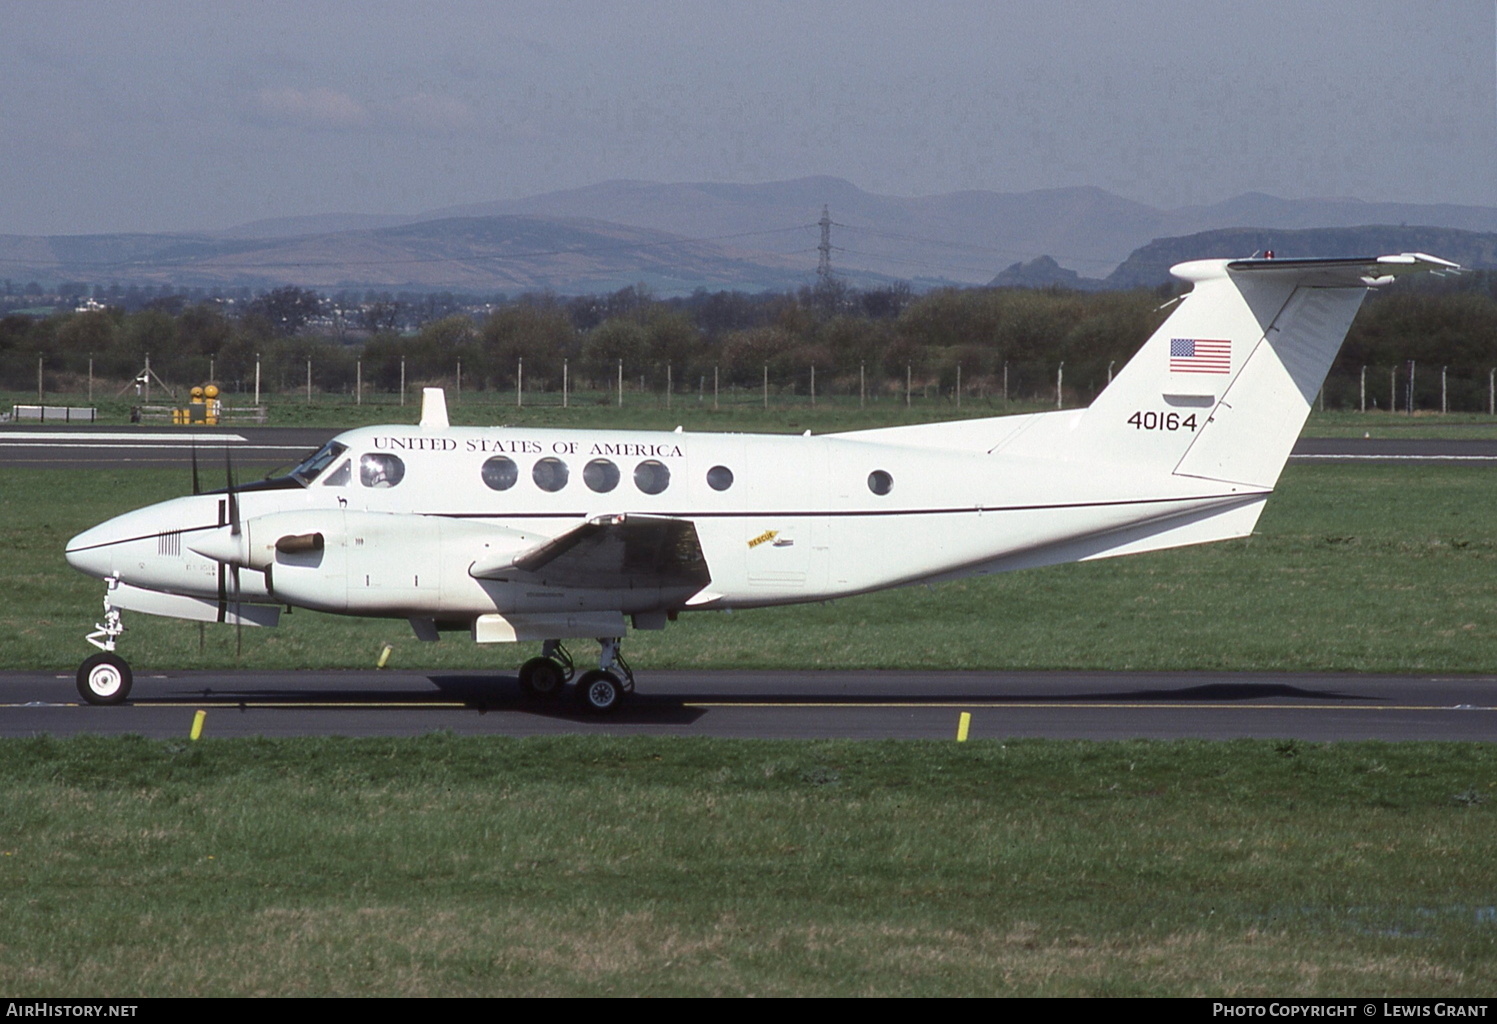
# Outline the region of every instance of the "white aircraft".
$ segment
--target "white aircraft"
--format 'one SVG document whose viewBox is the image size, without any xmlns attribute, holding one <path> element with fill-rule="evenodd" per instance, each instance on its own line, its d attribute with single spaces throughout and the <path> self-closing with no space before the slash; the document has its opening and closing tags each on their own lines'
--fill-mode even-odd
<svg viewBox="0 0 1497 1024">
<path fill-rule="evenodd" d="M 441 390 L 426 389 L 420 424 L 359 428 L 339 435 L 283 477 L 167 501 L 116 517 L 75 537 L 66 546 L 70 565 L 107 583 L 104 621 L 88 639 L 99 648 L 77 671 L 78 692 L 91 704 L 120 704 L 131 690 L 130 666 L 114 652 L 125 611 L 242 625 L 275 626 L 281 607 L 407 619 L 422 641 L 459 628 L 479 643 L 544 641 L 543 651 L 520 668 L 521 685 L 536 697 L 559 698 L 575 672 L 563 639 L 599 638 L 602 654 L 572 689 L 585 707 L 599 713 L 614 709 L 634 687 L 619 647 L 627 629 L 661 629 L 681 611 L 744 608 L 824 600 L 899 586 L 1244 537 L 1252 531 L 1367 289 L 1411 272 L 1459 270 L 1447 261 L 1416 253 L 1352 259 L 1196 260 L 1171 269 L 1194 288 L 1089 408 L 810 436 L 451 427 Z"/>
</svg>

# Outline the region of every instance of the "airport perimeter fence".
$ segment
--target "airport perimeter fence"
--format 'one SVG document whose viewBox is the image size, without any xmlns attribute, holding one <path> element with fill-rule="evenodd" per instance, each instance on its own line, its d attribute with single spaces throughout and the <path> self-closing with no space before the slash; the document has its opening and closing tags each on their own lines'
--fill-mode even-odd
<svg viewBox="0 0 1497 1024">
<path fill-rule="evenodd" d="M 321 375 L 314 360 L 304 361 L 295 380 L 280 366 L 273 370 L 258 364 L 227 379 L 217 378 L 210 360 L 201 379 L 181 376 L 179 367 L 146 367 L 134 378 L 123 381 L 69 372 L 49 372 L 43 360 L 37 361 L 35 392 L 11 391 L 5 404 L 98 408 L 103 419 L 116 419 L 125 410 L 188 404 L 191 387 L 212 382 L 220 387 L 225 408 L 243 421 L 276 423 L 277 413 L 308 406 L 419 407 L 422 387 L 444 387 L 450 405 L 476 404 L 488 408 L 600 408 L 794 409 L 815 407 L 946 410 L 958 415 L 997 415 L 1006 411 L 1085 407 L 1106 387 L 1120 361 L 1068 368 L 1065 363 L 999 363 L 972 371 L 958 362 L 861 366 L 852 372 L 814 366 L 789 367 L 764 364 L 751 383 L 741 368 L 731 376 L 719 366 L 630 368 L 618 363 L 609 379 L 579 378 L 563 360 L 561 374 L 527 375 L 520 361 L 506 387 L 464 376 L 460 361 L 449 374 L 418 376 L 402 369 L 396 380 L 364 378 L 362 365 L 356 361 L 351 380 L 343 370 Z M 1319 408 L 1348 411 L 1412 413 L 1469 413 L 1497 415 L 1497 367 L 1477 370 L 1406 362 L 1390 366 L 1334 367 L 1316 401 Z"/>
</svg>

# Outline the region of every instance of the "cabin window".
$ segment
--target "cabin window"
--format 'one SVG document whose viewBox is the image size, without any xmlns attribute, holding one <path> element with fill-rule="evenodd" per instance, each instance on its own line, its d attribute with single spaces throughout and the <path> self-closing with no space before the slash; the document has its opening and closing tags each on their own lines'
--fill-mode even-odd
<svg viewBox="0 0 1497 1024">
<path fill-rule="evenodd" d="M 548 457 L 538 461 L 534 466 L 532 472 L 532 477 L 537 487 L 544 491 L 551 492 L 559 491 L 565 487 L 569 478 L 569 471 L 566 463 L 559 459 L 552 457 Z"/>
<path fill-rule="evenodd" d="M 324 481 L 324 486 L 335 487 L 346 486 L 351 480 L 351 460 L 345 460 L 333 471 L 327 477 Z"/>
<path fill-rule="evenodd" d="M 729 468 L 719 465 L 708 470 L 706 478 L 710 487 L 717 491 L 724 491 L 731 487 L 734 481 L 734 475 Z"/>
<path fill-rule="evenodd" d="M 518 467 L 514 461 L 504 456 L 496 456 L 486 460 L 481 469 L 481 477 L 486 486 L 497 491 L 509 490 L 518 480 Z"/>
<path fill-rule="evenodd" d="M 670 479 L 669 469 L 661 462 L 654 460 L 647 460 L 638 464 L 634 472 L 634 481 L 639 490 L 647 494 L 658 494 L 662 492 L 668 487 Z"/>
<path fill-rule="evenodd" d="M 403 478 L 405 471 L 403 461 L 393 454 L 381 453 L 367 453 L 360 458 L 360 480 L 364 486 L 372 488 L 387 488 L 397 486 Z"/>
<path fill-rule="evenodd" d="M 888 472 L 881 470 L 876 470 L 869 474 L 868 485 L 870 491 L 876 495 L 886 495 L 891 492 L 893 484 L 892 476 Z"/>
<path fill-rule="evenodd" d="M 583 473 L 584 481 L 589 489 L 595 492 L 602 493 L 610 492 L 618 485 L 620 478 L 620 471 L 614 463 L 606 459 L 595 459 L 586 464 Z"/>
</svg>

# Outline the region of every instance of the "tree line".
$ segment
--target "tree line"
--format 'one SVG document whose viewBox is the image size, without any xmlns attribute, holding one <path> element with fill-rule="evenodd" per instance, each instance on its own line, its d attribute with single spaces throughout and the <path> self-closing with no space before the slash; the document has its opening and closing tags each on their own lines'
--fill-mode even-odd
<svg viewBox="0 0 1497 1024">
<path fill-rule="evenodd" d="M 1054 399 L 1062 365 L 1066 405 L 1086 404 L 1168 314 L 1175 288 L 1083 293 L 1060 289 L 948 288 L 917 295 L 905 284 L 860 291 L 835 280 L 793 293 L 697 292 L 689 296 L 659 299 L 641 285 L 602 295 L 572 297 L 538 294 L 474 306 L 451 296 L 431 303 L 419 326 L 403 325 L 411 306 L 395 309 L 385 300 L 354 302 L 289 286 L 234 301 L 163 295 L 133 312 L 114 305 L 38 317 L 11 315 L 0 318 L 0 388 L 33 390 L 39 359 L 52 391 L 74 390 L 87 372 L 102 381 L 129 381 L 149 359 L 155 374 L 176 385 L 215 380 L 231 394 L 251 390 L 258 361 L 264 393 L 302 389 L 309 359 L 316 389 L 349 394 L 360 377 L 366 388 L 392 391 L 406 384 L 453 383 L 460 363 L 464 389 L 513 389 L 523 360 L 525 390 L 560 390 L 565 365 L 571 388 L 609 390 L 622 371 L 627 387 L 695 393 L 704 380 L 728 388 L 760 388 L 805 394 L 814 368 L 818 394 L 902 391 L 908 382 L 924 392 L 973 396 Z M 1418 406 L 1438 405 L 1439 369 L 1448 366 L 1451 409 L 1486 409 L 1488 372 L 1497 364 L 1497 274 L 1482 272 L 1454 278 L 1404 281 L 1369 297 L 1326 384 L 1326 405 L 1352 408 L 1359 403 L 1364 366 L 1374 404 L 1387 408 L 1390 377 L 1417 363 Z"/>
</svg>

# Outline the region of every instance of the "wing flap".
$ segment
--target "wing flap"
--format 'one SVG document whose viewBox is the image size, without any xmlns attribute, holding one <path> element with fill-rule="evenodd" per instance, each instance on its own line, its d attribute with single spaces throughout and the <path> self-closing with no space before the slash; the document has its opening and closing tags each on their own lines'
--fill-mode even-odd
<svg viewBox="0 0 1497 1024">
<path fill-rule="evenodd" d="M 663 588 L 700 590 L 712 580 L 694 523 L 688 520 L 632 515 L 613 515 L 594 518 L 555 538 L 520 553 L 502 565 L 476 563 L 469 569 L 473 578 L 494 580 L 529 579 L 555 586 L 616 589 Z"/>
</svg>

